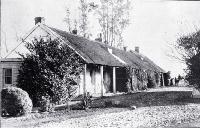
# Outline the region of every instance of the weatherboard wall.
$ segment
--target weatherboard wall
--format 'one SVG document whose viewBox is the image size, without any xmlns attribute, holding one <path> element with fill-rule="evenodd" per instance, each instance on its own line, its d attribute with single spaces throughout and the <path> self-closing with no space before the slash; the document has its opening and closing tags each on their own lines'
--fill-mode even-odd
<svg viewBox="0 0 200 128">
<path fill-rule="evenodd" d="M 18 71 L 20 67 L 21 63 L 22 62 L 0 62 L 0 78 L 1 88 L 9 86 L 15 86 L 17 83 L 17 77 L 19 73 L 19 71 Z M 5 80 L 4 71 L 6 69 L 12 69 L 12 84 L 5 84 Z"/>
</svg>

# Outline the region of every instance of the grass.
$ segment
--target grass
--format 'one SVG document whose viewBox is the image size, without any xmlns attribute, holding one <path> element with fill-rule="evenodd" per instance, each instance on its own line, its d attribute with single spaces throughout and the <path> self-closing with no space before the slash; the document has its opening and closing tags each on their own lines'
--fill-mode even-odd
<svg viewBox="0 0 200 128">
<path fill-rule="evenodd" d="M 45 124 L 51 122 L 57 122 L 64 121 L 68 119 L 70 119 L 84 117 L 96 115 L 100 115 L 110 113 L 119 113 L 123 111 L 130 111 L 130 106 L 134 105 L 138 108 L 157 106 L 164 106 L 179 105 L 196 104 L 200 104 L 200 99 L 196 98 L 189 97 L 189 96 L 191 92 L 183 90 L 179 91 L 175 91 L 171 90 L 170 91 L 164 90 L 166 91 L 151 91 L 119 95 L 118 96 L 104 97 L 99 99 L 95 99 L 93 102 L 92 108 L 86 111 L 84 110 L 74 110 L 68 111 L 64 109 L 67 107 L 58 107 L 57 111 L 50 113 L 32 113 L 32 114 L 21 117 L 9 117 L 11 118 L 6 117 L 2 118 L 1 121 L 2 127 L 16 127 L 21 128 L 37 126 L 43 124 Z M 112 106 L 113 101 L 120 101 L 116 103 L 121 107 L 125 107 L 124 108 L 120 108 L 116 105 L 114 109 Z M 110 104 L 106 106 L 106 102 Z M 185 99 L 185 94 L 188 95 Z"/>
</svg>

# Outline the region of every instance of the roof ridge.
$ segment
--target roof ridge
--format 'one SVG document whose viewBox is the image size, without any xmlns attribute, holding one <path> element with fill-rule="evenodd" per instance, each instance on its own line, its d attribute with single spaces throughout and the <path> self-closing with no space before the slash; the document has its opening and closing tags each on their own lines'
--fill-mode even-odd
<svg viewBox="0 0 200 128">
<path fill-rule="evenodd" d="M 109 48 L 112 48 L 120 50 L 126 52 L 124 50 L 117 48 L 113 46 L 111 46 L 102 42 L 95 40 L 89 39 L 85 37 L 81 36 L 77 34 L 73 34 L 71 33 L 57 28 L 51 27 L 45 24 L 45 26 L 46 26 L 51 29 L 51 28 L 59 31 L 65 32 L 65 33 L 70 35 L 73 36 L 77 37 L 82 38 L 89 41 L 90 42 L 94 42 Z M 140 54 L 140 53 L 139 52 L 139 54 Z"/>
<path fill-rule="evenodd" d="M 124 67 L 124 63 L 123 65 L 117 58 L 110 54 L 109 53 L 108 48 L 112 49 L 114 52 L 113 54 L 118 57 L 120 58 L 129 65 L 134 67 L 137 68 L 147 69 L 155 71 L 164 72 L 164 70 L 157 65 L 146 56 L 140 53 L 137 53 L 133 50 L 129 51 L 125 51 L 123 50 L 98 41 L 89 39 L 82 36 L 73 34 L 66 31 L 61 30 L 53 27 L 50 27 L 46 25 L 48 28 L 55 32 L 62 37 L 69 41 L 69 43 L 79 51 L 85 56 L 93 62 L 89 62 L 91 63 L 104 65 L 115 66 L 119 66 Z"/>
</svg>

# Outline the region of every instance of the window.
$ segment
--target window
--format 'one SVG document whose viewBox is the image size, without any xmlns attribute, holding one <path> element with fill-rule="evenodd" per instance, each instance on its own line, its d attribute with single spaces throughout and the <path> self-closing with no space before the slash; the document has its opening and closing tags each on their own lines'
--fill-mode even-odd
<svg viewBox="0 0 200 128">
<path fill-rule="evenodd" d="M 5 73 L 4 71 L 5 79 L 5 84 L 12 84 L 12 69 L 4 69 Z"/>
</svg>

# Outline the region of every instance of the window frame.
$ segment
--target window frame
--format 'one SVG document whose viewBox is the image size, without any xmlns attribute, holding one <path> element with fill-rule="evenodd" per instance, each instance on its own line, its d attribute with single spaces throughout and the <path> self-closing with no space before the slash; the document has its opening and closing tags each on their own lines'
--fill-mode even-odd
<svg viewBox="0 0 200 128">
<path fill-rule="evenodd" d="M 4 84 L 7 85 L 12 85 L 13 81 L 13 76 L 12 71 L 13 73 L 12 68 L 4 68 Z M 5 72 L 9 70 L 11 70 L 10 74 Z M 10 79 L 8 78 L 12 79 L 10 80 L 10 84 L 6 79 Z M 9 75 L 8 76 L 8 74 L 9 74 Z"/>
</svg>

